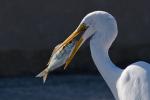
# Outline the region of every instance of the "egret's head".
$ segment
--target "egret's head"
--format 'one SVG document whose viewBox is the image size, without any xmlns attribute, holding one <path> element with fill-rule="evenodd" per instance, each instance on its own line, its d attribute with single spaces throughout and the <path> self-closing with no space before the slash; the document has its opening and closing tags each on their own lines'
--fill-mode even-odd
<svg viewBox="0 0 150 100">
<path fill-rule="evenodd" d="M 104 38 L 107 39 L 108 38 L 108 40 L 105 41 L 109 41 L 109 39 L 108 37 L 112 37 L 116 37 L 117 33 L 117 25 L 115 19 L 114 20 L 113 16 L 106 12 L 102 11 L 97 11 L 90 13 L 83 18 L 83 19 L 75 31 L 62 43 L 60 47 L 68 45 L 68 43 L 78 36 L 81 36 L 76 44 L 76 45 L 70 57 L 66 62 L 66 64 L 65 69 L 66 67 L 71 61 L 74 56 L 83 43 L 89 38 L 94 36 L 95 35 L 97 34 L 95 33 L 99 33 L 99 34 L 101 38 L 99 39 Z M 102 39 L 102 41 L 103 40 L 105 39 Z M 110 34 L 107 34 L 108 33 Z M 113 36 L 110 36 L 111 35 Z"/>
</svg>

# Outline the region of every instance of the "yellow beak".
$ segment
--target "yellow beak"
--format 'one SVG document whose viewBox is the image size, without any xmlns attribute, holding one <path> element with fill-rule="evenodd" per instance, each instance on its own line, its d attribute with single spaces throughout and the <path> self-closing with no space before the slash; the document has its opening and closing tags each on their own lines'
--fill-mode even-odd
<svg viewBox="0 0 150 100">
<path fill-rule="evenodd" d="M 83 23 L 84 24 L 79 25 L 79 27 L 66 39 L 56 51 L 60 49 L 61 47 L 65 47 L 67 45 L 76 37 L 81 33 L 85 31 L 88 27 Z M 84 42 L 82 37 L 80 37 L 80 38 L 76 43 L 74 48 L 69 58 L 67 60 L 64 68 L 65 70 L 70 63 L 77 52 L 83 43 Z"/>
<path fill-rule="evenodd" d="M 70 63 L 77 52 L 83 43 L 83 41 L 82 36 L 79 40 L 79 42 L 78 40 L 69 58 L 67 59 L 64 69 L 68 68 L 67 67 Z"/>
</svg>

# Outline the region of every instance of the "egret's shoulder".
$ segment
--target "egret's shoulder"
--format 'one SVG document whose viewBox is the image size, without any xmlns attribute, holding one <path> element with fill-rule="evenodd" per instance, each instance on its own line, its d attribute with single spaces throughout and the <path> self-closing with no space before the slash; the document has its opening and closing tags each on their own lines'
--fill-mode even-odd
<svg viewBox="0 0 150 100">
<path fill-rule="evenodd" d="M 147 63 L 142 61 L 138 61 L 140 62 L 136 62 L 126 67 L 121 74 L 117 82 L 116 89 L 117 87 L 118 95 L 120 100 L 150 100 L 149 97 L 150 99 L 149 95 L 150 91 L 149 83 L 150 85 L 150 77 L 149 79 L 150 71 L 150 64 Z"/>
<path fill-rule="evenodd" d="M 117 82 L 116 88 L 117 86 L 118 93 L 120 100 L 150 100 L 150 99 L 148 99 L 150 95 L 149 96 L 150 90 L 150 85 L 149 87 L 150 81 L 150 77 L 149 79 L 150 73 L 150 64 L 143 61 L 138 61 L 140 62 L 136 62 L 126 67 L 123 71 Z"/>
<path fill-rule="evenodd" d="M 146 62 L 142 61 L 137 61 L 139 62 L 136 62 L 130 65 L 125 69 L 128 70 L 133 70 L 137 68 L 139 69 L 139 68 L 143 69 L 144 68 L 150 68 L 150 64 Z"/>
<path fill-rule="evenodd" d="M 148 70 L 147 71 L 148 67 L 150 70 L 150 64 L 147 63 L 143 61 L 138 61 L 140 62 L 136 62 L 128 66 L 123 70 L 121 75 L 120 78 L 121 80 L 125 82 L 129 81 L 131 77 L 135 75 L 146 74 Z"/>
<path fill-rule="evenodd" d="M 138 61 L 138 62 L 133 63 L 133 65 L 142 66 L 150 66 L 150 64 L 146 62 L 142 61 Z"/>
<path fill-rule="evenodd" d="M 127 82 L 127 81 L 131 81 L 129 80 L 134 77 L 134 79 L 136 75 L 136 77 L 147 76 L 145 75 L 150 74 L 150 64 L 146 62 L 142 61 L 137 61 L 139 62 L 136 62 L 126 67 L 123 71 L 120 77 L 122 81 L 123 80 Z"/>
</svg>

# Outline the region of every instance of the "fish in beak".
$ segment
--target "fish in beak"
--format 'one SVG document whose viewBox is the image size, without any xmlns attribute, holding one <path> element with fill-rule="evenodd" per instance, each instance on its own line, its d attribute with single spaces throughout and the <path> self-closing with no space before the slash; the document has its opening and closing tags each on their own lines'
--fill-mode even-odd
<svg viewBox="0 0 150 100">
<path fill-rule="evenodd" d="M 76 43 L 76 40 L 71 41 L 68 45 L 67 45 L 64 47 L 62 47 L 56 51 L 56 49 L 60 47 L 61 44 L 58 44 L 54 49 L 51 56 L 46 68 L 35 77 L 39 77 L 43 78 L 43 82 L 44 84 L 46 80 L 49 72 L 54 70 L 60 67 L 65 64 L 67 60 L 70 56 L 75 47 Z"/>
<path fill-rule="evenodd" d="M 55 47 L 49 61 L 47 65 L 49 66 L 46 68 L 35 77 L 41 77 L 43 78 L 43 82 L 44 84 L 46 80 L 48 75 L 49 71 L 51 71 L 65 64 L 65 67 L 64 68 L 65 70 L 70 63 L 78 50 L 81 46 L 83 44 L 84 40 L 81 36 L 78 41 L 77 39 L 76 39 L 78 35 L 85 31 L 88 27 L 84 24 L 81 24 L 65 41 Z"/>
<path fill-rule="evenodd" d="M 81 46 L 84 42 L 84 38 L 83 40 L 82 35 L 81 33 L 85 32 L 87 30 L 88 26 L 85 25 L 87 24 L 81 23 L 77 29 L 62 43 L 60 47 L 59 49 L 58 47 L 58 51 L 61 47 L 67 46 L 65 45 L 69 45 L 67 44 L 69 43 L 75 38 L 79 35 L 81 35 L 81 36 L 78 41 L 77 41 L 73 50 L 70 56 L 66 61 L 64 68 L 65 70 L 70 63 L 77 52 Z"/>
</svg>

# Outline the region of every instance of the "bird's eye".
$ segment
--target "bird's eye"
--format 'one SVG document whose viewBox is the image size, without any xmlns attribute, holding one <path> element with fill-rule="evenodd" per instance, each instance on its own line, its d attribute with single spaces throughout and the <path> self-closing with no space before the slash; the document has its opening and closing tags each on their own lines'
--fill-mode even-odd
<svg viewBox="0 0 150 100">
<path fill-rule="evenodd" d="M 84 23 L 82 23 L 79 28 L 78 31 L 83 32 L 89 27 Z"/>
</svg>

